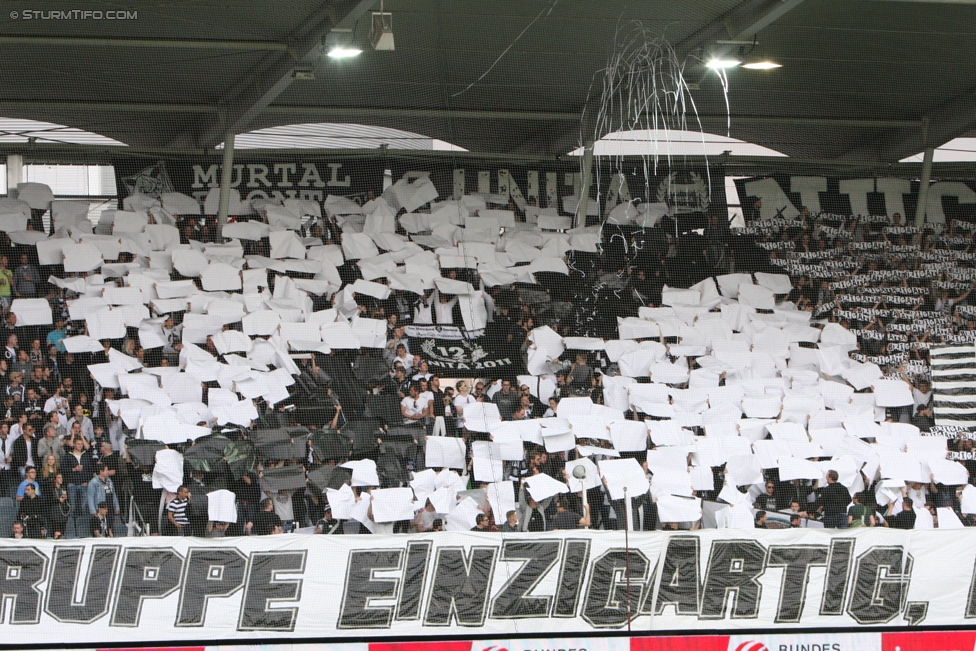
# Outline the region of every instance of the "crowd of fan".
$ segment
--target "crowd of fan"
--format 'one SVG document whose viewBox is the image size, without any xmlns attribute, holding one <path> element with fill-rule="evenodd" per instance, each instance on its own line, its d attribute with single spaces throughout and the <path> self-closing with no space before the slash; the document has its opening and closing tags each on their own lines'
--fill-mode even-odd
<svg viewBox="0 0 976 651">
<path fill-rule="evenodd" d="M 421 295 L 397 289 L 384 300 L 356 294 L 360 314 L 388 322 L 385 349 L 307 354 L 292 397 L 271 407 L 256 399 L 259 417 L 250 427 L 216 433 L 243 441 L 255 430 L 305 425 L 339 435 L 339 451 L 323 452 L 308 439 L 304 456 L 257 458 L 249 466 L 232 468 L 225 462 L 187 464 L 182 486 L 172 494 L 154 484 L 152 462 L 129 452 L 136 435 L 109 407 L 115 392 L 97 385 L 87 366 L 107 362 L 112 347 L 148 366 L 176 364 L 181 351 L 179 313 L 159 325 L 165 346 L 144 351 L 133 328 L 124 340 L 105 341 L 102 353 L 65 353 L 63 339 L 81 333 L 85 322 L 70 321 L 67 301 L 74 296 L 41 280 L 54 270 L 40 268 L 30 247 L 12 245 L 6 237 L 0 239 L 0 299 L 4 307 L 0 388 L 6 404 L 0 429 L 0 493 L 15 499 L 14 537 L 54 538 L 125 535 L 127 524 L 138 518 L 140 532 L 206 536 L 260 535 L 313 527 L 327 533 L 366 533 L 368 527 L 356 520 L 334 518 L 323 487 L 309 482 L 306 487 L 273 490 L 264 475 L 276 467 L 303 466 L 306 474 L 364 457 L 382 463 L 395 436 L 406 431 L 410 449 L 393 460 L 400 468 L 380 473 L 379 488 L 409 485 L 411 474 L 424 469 L 424 441 L 429 436 L 462 437 L 467 461 L 458 482 L 476 493 L 487 484 L 473 480 L 472 443 L 491 440 L 490 433 L 465 429 L 464 410 L 474 403 L 492 402 L 503 422 L 552 417 L 565 397 L 589 397 L 595 405 L 604 404 L 604 380 L 621 372 L 606 351 L 567 350 L 547 366 L 547 393 L 511 374 L 501 378 L 443 378 L 434 373 L 406 329 L 410 325 L 462 323 L 457 297 L 429 290 Z M 812 313 L 813 321 L 837 323 L 858 335 L 854 360 L 878 363 L 888 377 L 912 383 L 915 405 L 888 410 L 887 419 L 929 430 L 934 423 L 927 350 L 934 343 L 974 342 L 976 309 L 968 303 L 975 276 L 972 225 L 953 221 L 944 233 L 902 225 L 901 218 L 851 218 L 802 212 L 798 219 L 753 222 L 737 233 L 714 218 L 704 232 L 705 277 L 735 271 L 735 239 L 750 238 L 769 253 L 768 267 L 791 275 L 793 290 L 776 298 Z M 547 300 L 528 300 L 518 285 L 483 287 L 473 269 L 444 270 L 444 277 L 472 282 L 486 306 L 489 322 L 484 336 L 525 363 L 535 328 L 546 324 L 562 336 L 609 335 L 587 324 L 581 307 L 603 288 L 616 316 L 635 316 L 640 307 L 660 307 L 665 286 L 678 284 L 671 270 L 682 267 L 672 222 L 664 219 L 657 227 L 666 245 L 655 255 L 633 246 L 625 256 L 597 257 L 588 274 L 573 265 L 566 282 L 543 285 Z M 768 514 L 781 513 L 793 527 L 817 520 L 825 526 L 914 526 L 916 506 L 952 509 L 967 526 L 975 520 L 959 508 L 963 487 L 909 482 L 884 506 L 877 505 L 875 477 L 862 477 L 864 489 L 851 496 L 831 470 L 824 484 L 815 480 L 780 481 L 774 468 L 750 492 L 757 527 L 769 526 Z M 626 508 L 602 486 L 536 502 L 525 488 L 525 479 L 541 473 L 566 482 L 565 465 L 582 455 L 576 450 L 554 453 L 527 441 L 523 460 L 505 462 L 504 476 L 515 484 L 518 508 L 494 514 L 481 492 L 474 529 L 500 531 L 623 527 Z M 55 316 L 53 326 L 19 326 L 9 304 L 12 298 L 48 298 Z M 446 517 L 426 498 L 415 516 L 381 531 L 436 531 L 444 528 Z M 232 491 L 239 515 L 234 522 L 209 521 L 204 495 L 220 488 Z M 702 523 L 660 523 L 651 493 L 634 498 L 638 529 L 698 528 Z M 400 412 L 378 424 L 367 403 L 370 396 L 395 397 Z M 329 219 L 309 227 L 309 235 L 341 242 L 342 229 Z M 312 422 L 301 422 L 305 398 L 296 389 L 301 386 L 324 405 Z M 700 498 L 717 500 L 726 483 L 722 466 L 713 468 L 714 489 L 695 492 Z M 343 270 L 345 285 L 357 279 L 354 264 Z M 624 413 L 628 419 L 652 418 L 633 407 Z M 193 237 L 196 220 L 184 222 L 183 237 Z M 950 449 L 971 450 L 971 441 L 952 441 Z M 370 487 L 356 486 L 357 499 L 367 498 Z M 645 462 L 646 452 L 619 453 Z M 961 461 L 975 479 L 976 462 Z M 185 454 L 196 443 L 170 446 Z"/>
</svg>

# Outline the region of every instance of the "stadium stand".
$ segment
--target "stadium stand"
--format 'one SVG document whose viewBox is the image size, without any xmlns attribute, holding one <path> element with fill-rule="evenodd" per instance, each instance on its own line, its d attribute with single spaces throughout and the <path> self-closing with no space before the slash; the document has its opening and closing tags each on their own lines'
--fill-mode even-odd
<svg viewBox="0 0 976 651">
<path fill-rule="evenodd" d="M 971 228 L 955 221 L 942 234 L 883 218 L 801 213 L 796 219 L 758 220 L 738 230 L 713 217 L 705 229 L 678 234 L 678 224 L 666 215 L 651 227 L 611 223 L 558 231 L 541 230 L 532 209 L 476 207 L 477 197 L 431 204 L 428 212 L 405 212 L 402 200 L 427 191 L 420 182 L 352 208 L 289 207 L 256 201 L 256 214 L 228 225 L 222 239 L 205 230 L 205 218 L 172 215 L 153 197 L 131 195 L 105 235 L 80 219 L 49 234 L 26 228 L 0 235 L 1 272 L 10 282 L 2 378 L 7 407 L 0 434 L 7 457 L 0 477 L 28 537 L 145 534 L 220 536 L 304 530 L 335 534 L 425 532 L 431 528 L 542 531 L 558 528 L 633 528 L 898 526 L 904 499 L 913 498 L 916 527 L 974 523 L 971 439 L 963 421 L 971 375 L 951 354 L 973 344 Z M 945 395 L 933 396 L 929 351 L 943 345 L 950 354 L 933 375 Z M 631 510 L 620 491 L 630 485 Z"/>
</svg>

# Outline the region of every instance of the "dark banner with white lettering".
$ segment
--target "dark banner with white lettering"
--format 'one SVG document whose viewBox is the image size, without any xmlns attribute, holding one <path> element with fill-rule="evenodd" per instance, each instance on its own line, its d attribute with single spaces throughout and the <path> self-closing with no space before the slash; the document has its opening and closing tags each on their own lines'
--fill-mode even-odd
<svg viewBox="0 0 976 651">
<path fill-rule="evenodd" d="M 862 216 L 886 216 L 890 219 L 897 214 L 901 215 L 901 225 L 913 224 L 919 195 L 919 181 L 897 178 L 841 178 L 818 176 L 777 175 L 738 179 L 736 185 L 742 207 L 746 218 L 751 220 L 781 218 L 794 219 L 804 206 L 813 214 L 821 213 Z M 928 190 L 926 205 L 927 223 L 944 224 L 950 219 L 976 220 L 976 180 L 939 180 L 931 184 Z M 761 201 L 761 206 L 756 206 L 756 201 Z"/>
<path fill-rule="evenodd" d="M 522 211 L 526 205 L 557 209 L 565 214 L 573 214 L 582 185 L 579 161 L 574 158 L 541 163 L 510 164 L 407 154 L 391 154 L 374 158 L 352 157 L 324 158 L 317 155 L 305 159 L 294 157 L 278 160 L 242 160 L 234 164 L 230 183 L 244 201 L 255 199 L 304 199 L 322 202 L 329 194 L 364 200 L 370 192 L 378 196 L 383 192 L 385 170 L 390 170 L 393 182 L 429 176 L 439 194 L 438 201 L 478 193 L 506 206 L 510 199 Z M 709 212 L 725 214 L 726 201 L 723 176 L 720 168 L 688 167 L 669 172 L 664 164 L 648 175 L 640 163 L 619 167 L 602 162 L 590 191 L 592 202 L 589 214 L 599 205 L 604 216 L 622 202 L 668 202 L 676 213 Z M 216 156 L 208 160 L 174 160 L 162 161 L 123 159 L 115 161 L 116 178 L 120 200 L 136 191 L 156 196 L 164 192 L 180 192 L 202 201 L 212 189 L 220 187 L 221 163 Z"/>
<path fill-rule="evenodd" d="M 7 627 L 2 645 L 60 645 L 66 640 L 80 644 L 229 639 L 343 639 L 376 636 L 515 635 L 528 629 L 538 633 L 621 631 L 629 625 L 636 631 L 855 629 L 862 627 L 949 626 L 976 617 L 975 540 L 971 531 L 822 530 L 659 532 L 632 533 L 628 544 L 622 532 L 561 531 L 544 534 L 468 533 L 466 524 L 448 519 L 450 532 L 409 536 L 383 535 L 356 536 L 284 535 L 215 540 L 183 538 L 137 538 L 73 541 L 69 544 L 32 540 L 6 541 L 0 549 L 0 588 Z M 376 499 L 359 517 L 383 519 L 384 508 Z M 952 571 L 946 571 L 945 559 L 953 559 Z"/>
</svg>

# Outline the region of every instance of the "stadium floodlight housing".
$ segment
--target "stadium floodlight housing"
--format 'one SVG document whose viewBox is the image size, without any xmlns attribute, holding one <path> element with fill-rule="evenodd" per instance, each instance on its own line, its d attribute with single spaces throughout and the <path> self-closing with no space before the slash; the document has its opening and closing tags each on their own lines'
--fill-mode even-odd
<svg viewBox="0 0 976 651">
<path fill-rule="evenodd" d="M 351 29 L 332 29 L 326 36 L 324 42 L 324 48 L 330 58 L 337 59 L 351 58 L 357 56 L 362 53 L 361 49 L 357 47 L 353 41 L 353 34 Z"/>
<path fill-rule="evenodd" d="M 370 35 L 370 40 L 374 50 L 381 51 L 394 51 L 394 37 L 392 23 L 392 13 L 380 11 L 372 13 L 372 23 Z"/>
</svg>

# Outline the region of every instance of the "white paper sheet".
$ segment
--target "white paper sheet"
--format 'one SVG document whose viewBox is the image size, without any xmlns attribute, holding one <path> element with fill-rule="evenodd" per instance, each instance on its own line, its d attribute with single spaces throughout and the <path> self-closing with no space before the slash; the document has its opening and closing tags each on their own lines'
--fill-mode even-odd
<svg viewBox="0 0 976 651">
<path fill-rule="evenodd" d="M 234 493 L 226 489 L 222 489 L 207 493 L 208 520 L 211 522 L 232 523 L 236 523 L 238 515 L 236 505 L 236 497 Z"/>
<path fill-rule="evenodd" d="M 373 520 L 378 523 L 387 522 L 394 522 L 413 519 L 415 512 L 413 505 L 413 492 L 411 488 L 398 488 L 375 489 L 371 492 Z"/>
<path fill-rule="evenodd" d="M 565 484 L 543 473 L 525 479 L 525 484 L 527 491 L 536 502 L 541 502 L 557 494 L 565 493 L 569 492 L 569 487 Z"/>
<path fill-rule="evenodd" d="M 702 514 L 701 499 L 697 498 L 672 495 L 662 495 L 657 499 L 658 515 L 659 522 L 693 522 L 699 520 Z"/>
<path fill-rule="evenodd" d="M 452 437 L 428 437 L 426 441 L 426 464 L 432 468 L 458 468 L 463 469 L 465 465 L 465 447 L 463 439 Z"/>
<path fill-rule="evenodd" d="M 156 452 L 152 476 L 152 482 L 154 490 L 162 488 L 175 494 L 183 482 L 184 472 L 184 460 L 182 454 L 174 450 L 164 449 Z"/>
<path fill-rule="evenodd" d="M 643 469 L 635 459 L 631 458 L 623 459 L 604 459 L 599 462 L 599 467 L 601 474 L 605 479 L 612 499 L 622 499 L 624 495 L 624 488 L 627 487 L 627 497 L 633 498 L 646 493 L 649 489 L 650 485 Z"/>
</svg>

